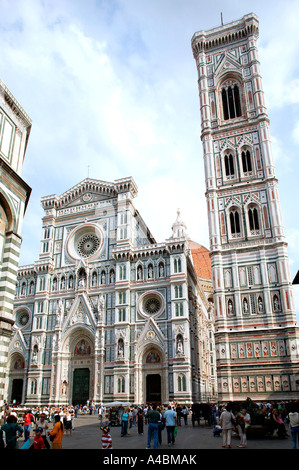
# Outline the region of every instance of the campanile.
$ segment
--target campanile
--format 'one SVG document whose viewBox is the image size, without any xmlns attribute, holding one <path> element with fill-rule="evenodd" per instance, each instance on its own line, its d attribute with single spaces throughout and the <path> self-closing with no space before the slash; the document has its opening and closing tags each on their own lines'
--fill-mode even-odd
<svg viewBox="0 0 299 470">
<path fill-rule="evenodd" d="M 248 14 L 241 19 L 210 30 L 196 32 L 192 39 L 192 48 L 197 67 L 201 117 L 201 134 L 205 172 L 207 209 L 213 278 L 218 389 L 220 401 L 244 399 L 249 396 L 254 400 L 295 398 L 299 391 L 298 331 L 292 294 L 286 242 L 281 214 L 277 181 L 272 153 L 267 110 L 265 104 L 257 45 L 259 33 L 259 22 L 256 14 Z"/>
</svg>

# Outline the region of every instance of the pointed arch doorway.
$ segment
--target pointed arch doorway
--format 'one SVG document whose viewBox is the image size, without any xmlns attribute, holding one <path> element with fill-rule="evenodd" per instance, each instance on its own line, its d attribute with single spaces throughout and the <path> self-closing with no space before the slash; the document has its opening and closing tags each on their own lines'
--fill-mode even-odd
<svg viewBox="0 0 299 470">
<path fill-rule="evenodd" d="M 161 374 L 148 374 L 146 377 L 146 402 L 149 403 L 154 403 L 161 404 L 162 400 L 161 378 Z"/>
<path fill-rule="evenodd" d="M 90 393 L 89 389 L 90 379 L 90 372 L 89 368 L 80 368 L 74 370 L 73 375 L 73 386 L 72 401 L 73 405 L 85 405 L 85 404 L 89 398 Z"/>
<path fill-rule="evenodd" d="M 143 351 L 142 364 L 142 402 L 150 403 L 163 404 L 167 401 L 168 390 L 166 376 L 166 372 L 167 366 L 165 360 L 164 352 L 156 345 L 152 345 Z"/>
</svg>

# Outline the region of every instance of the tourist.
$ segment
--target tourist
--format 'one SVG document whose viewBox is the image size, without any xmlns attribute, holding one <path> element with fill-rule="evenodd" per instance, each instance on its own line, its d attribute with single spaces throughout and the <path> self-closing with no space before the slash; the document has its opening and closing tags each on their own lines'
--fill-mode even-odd
<svg viewBox="0 0 299 470">
<path fill-rule="evenodd" d="M 33 445 L 29 448 L 36 449 L 44 449 L 46 448 L 44 440 L 42 435 L 43 431 L 43 429 L 42 427 L 38 427 L 33 431 L 35 431 L 35 435 Z"/>
<path fill-rule="evenodd" d="M 68 432 L 70 432 L 70 436 L 72 436 L 72 416 L 68 409 L 65 414 L 64 421 L 66 436 L 68 436 Z"/>
<path fill-rule="evenodd" d="M 240 443 L 238 447 L 242 448 L 246 447 L 247 443 L 246 431 L 248 426 L 250 425 L 250 416 L 247 412 L 245 408 L 238 413 L 237 414 L 236 418 L 236 422 L 238 433 L 240 437 Z"/>
<path fill-rule="evenodd" d="M 34 424 L 36 424 L 36 428 L 41 428 L 42 430 L 42 437 L 44 441 L 45 447 L 46 449 L 50 449 L 50 445 L 47 439 L 47 434 L 48 424 L 46 420 L 46 415 L 44 412 L 40 414 L 40 419 Z"/>
<path fill-rule="evenodd" d="M 107 426 L 102 427 L 100 428 L 102 431 L 102 449 L 113 449 L 112 444 L 112 438 L 110 434 L 110 428 Z"/>
<path fill-rule="evenodd" d="M 184 404 L 182 411 L 183 418 L 184 420 L 184 424 L 187 425 L 187 420 L 189 412 L 188 411 L 185 405 Z"/>
<path fill-rule="evenodd" d="M 182 409 L 182 408 L 179 404 L 176 409 L 177 417 L 177 425 L 180 426 L 181 426 Z"/>
<path fill-rule="evenodd" d="M 165 411 L 164 415 L 165 423 L 167 431 L 168 446 L 170 447 L 171 445 L 175 444 L 175 440 L 174 431 L 177 424 L 177 420 L 176 413 L 171 407 L 171 405 L 168 405 L 168 409 Z"/>
<path fill-rule="evenodd" d="M 278 437 L 283 438 L 284 438 L 288 437 L 285 426 L 283 422 L 283 420 L 278 410 L 278 409 L 275 408 L 273 411 L 273 418 L 275 427 L 277 430 Z"/>
<path fill-rule="evenodd" d="M 122 437 L 127 435 L 128 433 L 129 414 L 130 409 L 128 408 L 130 407 L 126 407 L 122 414 L 121 415 L 121 435 Z"/>
<path fill-rule="evenodd" d="M 33 414 L 32 415 L 31 410 L 27 410 L 27 412 L 23 415 L 24 427 L 24 439 L 25 441 L 30 438 L 30 434 L 32 423 L 36 422 L 35 421 Z"/>
<path fill-rule="evenodd" d="M 54 419 L 55 423 L 52 431 L 48 433 L 52 442 L 52 449 L 62 449 L 62 440 L 64 431 L 64 427 L 62 422 L 61 422 L 59 414 L 56 414 Z"/>
<path fill-rule="evenodd" d="M 24 431 L 22 427 L 17 423 L 17 419 L 15 416 L 11 415 L 7 417 L 7 422 L 1 428 L 1 430 L 5 432 L 6 448 L 9 449 L 17 449 L 18 447 L 18 438 L 22 435 Z"/>
<path fill-rule="evenodd" d="M 139 407 L 138 410 L 137 418 L 138 432 L 139 435 L 143 435 L 144 423 L 144 415 L 143 411 L 141 407 Z"/>
<path fill-rule="evenodd" d="M 225 409 L 224 407 L 220 417 L 220 424 L 222 431 L 223 440 L 222 447 L 225 448 L 231 448 L 231 444 L 232 430 L 234 429 L 235 425 L 235 418 L 232 412 L 231 413 L 232 408 L 230 404 L 229 403 Z"/>
<path fill-rule="evenodd" d="M 157 449 L 158 445 L 158 424 L 160 420 L 160 412 L 157 411 L 157 405 L 153 404 L 152 408 L 148 413 L 148 438 L 147 449 L 151 449 L 151 443 L 152 435 L 153 433 L 154 443 L 154 449 Z"/>
<path fill-rule="evenodd" d="M 298 407 L 298 403 L 291 403 L 290 410 L 288 416 L 290 428 L 292 439 L 292 449 L 297 449 L 297 446 L 299 438 L 299 418 Z"/>
</svg>

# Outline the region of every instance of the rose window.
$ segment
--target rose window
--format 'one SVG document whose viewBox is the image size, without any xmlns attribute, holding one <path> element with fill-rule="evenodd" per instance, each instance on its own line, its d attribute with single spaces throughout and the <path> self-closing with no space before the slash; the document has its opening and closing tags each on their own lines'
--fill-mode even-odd
<svg viewBox="0 0 299 470">
<path fill-rule="evenodd" d="M 92 234 L 86 234 L 81 237 L 77 243 L 77 249 L 79 254 L 84 258 L 92 256 L 98 249 L 100 245 L 100 240 L 96 235 Z"/>
<path fill-rule="evenodd" d="M 138 310 L 141 315 L 145 317 L 152 316 L 156 317 L 162 314 L 165 309 L 165 301 L 163 295 L 156 291 L 149 291 L 141 295 L 138 301 Z"/>
<path fill-rule="evenodd" d="M 160 310 L 161 306 L 161 302 L 160 299 L 156 298 L 150 298 L 144 302 L 144 309 L 147 313 L 151 314 L 155 314 L 156 313 Z"/>
<path fill-rule="evenodd" d="M 100 252 L 103 247 L 104 239 L 104 234 L 101 226 L 97 224 L 91 223 L 85 223 L 80 225 L 70 232 L 67 238 L 66 243 L 66 247 L 67 255 L 71 258 L 75 260 L 85 258 L 89 258 L 94 259 L 99 256 Z"/>
<path fill-rule="evenodd" d="M 21 311 L 17 313 L 16 320 L 16 326 L 20 328 L 23 328 L 29 321 L 29 313 L 26 311 Z"/>
</svg>

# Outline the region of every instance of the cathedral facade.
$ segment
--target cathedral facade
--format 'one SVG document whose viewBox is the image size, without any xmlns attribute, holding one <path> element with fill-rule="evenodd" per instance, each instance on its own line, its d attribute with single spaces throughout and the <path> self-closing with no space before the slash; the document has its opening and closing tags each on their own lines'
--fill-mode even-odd
<svg viewBox="0 0 299 470">
<path fill-rule="evenodd" d="M 171 400 L 186 403 L 217 398 L 211 274 L 209 251 L 188 239 L 185 226 L 178 213 L 170 238 L 163 243 L 157 243 L 133 203 L 137 193 L 137 186 L 132 178 L 125 178 L 111 183 L 87 178 L 61 195 L 45 197 L 41 201 L 44 212 L 39 260 L 32 265 L 20 267 L 14 307 L 15 320 L 14 333 L 9 350 L 7 392 L 7 399 L 28 405 L 47 404 L 84 404 L 88 399 L 101 404 L 117 400 L 139 404 L 150 402 L 167 403 Z"/>
<path fill-rule="evenodd" d="M 281 215 L 277 181 L 271 147 L 269 121 L 265 104 L 257 45 L 259 33 L 259 21 L 255 14 L 250 14 L 237 21 L 206 31 L 195 33 L 192 39 L 192 48 L 197 67 L 202 127 L 201 137 L 203 145 L 211 258 L 213 275 L 215 318 L 215 334 L 219 399 L 223 401 L 243 399 L 249 396 L 255 400 L 297 398 L 299 389 L 298 329 L 293 301 L 286 243 Z"/>
<path fill-rule="evenodd" d="M 0 79 L 0 405 L 4 401 L 8 355 L 8 351 L 14 322 L 13 314 L 14 294 L 18 271 L 19 254 L 22 240 L 21 235 L 22 222 L 31 193 L 31 189 L 21 177 L 22 168 L 32 124 L 30 118 L 3 82 Z"/>
</svg>

